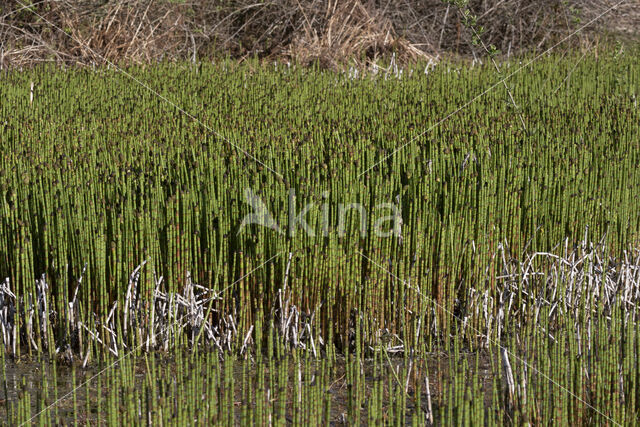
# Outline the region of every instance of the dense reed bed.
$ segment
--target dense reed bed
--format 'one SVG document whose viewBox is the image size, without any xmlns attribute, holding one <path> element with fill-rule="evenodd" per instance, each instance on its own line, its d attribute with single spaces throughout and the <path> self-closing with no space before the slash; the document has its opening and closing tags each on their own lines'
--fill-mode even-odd
<svg viewBox="0 0 640 427">
<path fill-rule="evenodd" d="M 640 272 L 638 193 L 640 185 L 640 114 L 637 103 L 640 74 L 636 52 L 607 57 L 546 56 L 507 80 L 519 109 L 514 109 L 502 84 L 469 103 L 527 61 L 504 64 L 502 77 L 491 68 L 448 63 L 357 75 L 305 68 L 228 63 L 127 68 L 128 76 L 111 69 L 40 69 L 0 74 L 0 328 L 4 362 L 4 414 L 6 421 L 134 423 L 303 423 L 339 422 L 467 424 L 632 424 L 640 417 L 638 383 Z M 35 389 L 6 370 L 28 359 L 36 362 L 42 386 Z M 59 375 L 73 380 L 60 386 Z"/>
</svg>

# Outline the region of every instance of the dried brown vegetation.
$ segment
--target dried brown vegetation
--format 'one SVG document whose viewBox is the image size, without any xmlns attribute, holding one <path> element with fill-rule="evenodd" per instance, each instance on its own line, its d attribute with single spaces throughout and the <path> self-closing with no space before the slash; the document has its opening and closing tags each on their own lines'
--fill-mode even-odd
<svg viewBox="0 0 640 427">
<path fill-rule="evenodd" d="M 160 60 L 197 60 L 223 54 L 242 59 L 250 56 L 297 61 L 303 63 L 319 62 L 322 66 L 335 68 L 350 61 L 366 64 L 395 53 L 397 62 L 407 62 L 437 56 L 444 52 L 481 56 L 483 52 L 472 45 L 470 30 L 464 27 L 459 9 L 440 0 L 416 1 L 344 0 L 285 0 L 258 2 L 251 0 L 212 1 L 208 0 L 120 0 L 109 2 L 94 0 L 8 0 L 0 3 L 0 67 L 22 67 L 44 62 L 87 65 L 114 62 L 148 63 Z M 540 1 L 536 0 L 473 0 L 468 4 L 485 31 L 482 37 L 486 44 L 493 44 L 505 54 L 543 47 L 572 31 L 615 4 L 609 0 Z M 605 16 L 573 41 L 594 41 L 605 28 L 617 33 L 635 34 L 640 13 L 635 2 L 627 2 Z"/>
</svg>

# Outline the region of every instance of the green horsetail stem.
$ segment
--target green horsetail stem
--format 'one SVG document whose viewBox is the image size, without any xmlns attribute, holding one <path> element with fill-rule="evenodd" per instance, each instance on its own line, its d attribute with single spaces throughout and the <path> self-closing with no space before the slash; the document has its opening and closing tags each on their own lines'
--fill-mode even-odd
<svg viewBox="0 0 640 427">
<path fill-rule="evenodd" d="M 7 423 L 202 424 L 370 423 L 375 424 L 632 424 L 640 416 L 636 362 L 639 353 L 637 271 L 640 267 L 638 201 L 640 148 L 637 51 L 621 55 L 545 57 L 509 78 L 509 90 L 520 108 L 516 111 L 501 84 L 456 114 L 450 114 L 500 80 L 492 68 L 443 61 L 434 67 L 416 65 L 395 76 L 387 73 L 351 75 L 292 65 L 274 67 L 252 61 L 127 67 L 127 72 L 176 104 L 172 106 L 114 70 L 55 69 L 48 66 L 2 74 L 0 113 L 0 340 L 4 344 L 0 415 Z M 500 66 L 514 70 L 520 58 Z M 176 106 L 198 118 L 199 123 L 180 113 Z"/>
</svg>

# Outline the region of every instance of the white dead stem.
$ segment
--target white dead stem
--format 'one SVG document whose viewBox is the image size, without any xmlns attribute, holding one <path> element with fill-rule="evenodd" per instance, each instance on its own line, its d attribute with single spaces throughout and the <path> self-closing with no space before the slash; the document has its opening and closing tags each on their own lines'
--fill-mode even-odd
<svg viewBox="0 0 640 427">
<path fill-rule="evenodd" d="M 512 410 L 514 401 L 515 391 L 515 383 L 513 375 L 506 348 L 502 347 L 501 348 L 502 363 L 505 376 L 505 381 L 507 385 L 507 394 L 506 399 L 509 410 Z"/>
<path fill-rule="evenodd" d="M 240 351 L 241 356 L 243 354 L 244 354 L 245 351 L 248 343 L 251 338 L 252 330 L 253 332 L 254 327 L 252 324 L 244 340 L 243 345 Z"/>
<path fill-rule="evenodd" d="M 433 416 L 430 388 L 428 375 L 426 376 L 425 377 L 425 390 L 427 407 L 426 414 L 426 421 L 432 426 L 434 421 Z"/>
</svg>

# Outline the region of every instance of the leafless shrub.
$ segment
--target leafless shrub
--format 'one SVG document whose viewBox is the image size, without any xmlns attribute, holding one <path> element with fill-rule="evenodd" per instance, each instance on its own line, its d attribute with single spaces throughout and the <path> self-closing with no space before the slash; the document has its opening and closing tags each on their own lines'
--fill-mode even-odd
<svg viewBox="0 0 640 427">
<path fill-rule="evenodd" d="M 363 59 L 375 62 L 380 55 L 396 52 L 402 61 L 414 61 L 418 59 L 427 59 L 431 56 L 396 34 L 392 20 L 384 14 L 384 10 L 372 5 L 366 7 L 360 0 L 346 1 L 335 0 L 327 2 L 314 2 L 314 6 L 323 6 L 323 10 L 305 8 L 301 31 L 297 32 L 286 52 L 288 56 L 301 63 L 305 64 L 314 61 L 319 61 L 326 67 L 336 68 L 346 58 Z"/>
<path fill-rule="evenodd" d="M 350 62 L 366 64 L 394 54 L 400 63 L 436 57 L 445 51 L 468 55 L 484 55 L 471 44 L 471 31 L 463 25 L 460 11 L 440 0 L 415 1 L 347 0 L 277 0 L 258 2 L 251 0 L 232 0 L 225 2 L 206 0 L 120 0 L 109 2 L 94 0 L 43 0 L 26 3 L 22 0 L 0 1 L 0 68 L 29 66 L 45 62 L 72 65 L 103 64 L 107 62 L 148 63 L 160 60 L 198 60 L 224 54 L 243 59 L 252 56 L 273 59 L 279 58 L 304 63 L 317 62 L 326 67 L 341 67 Z M 485 31 L 482 38 L 486 45 L 493 44 L 506 55 L 547 45 L 572 31 L 584 22 L 594 18 L 614 4 L 611 0 L 512 0 L 470 0 L 469 7 Z M 582 31 L 573 43 L 595 39 L 600 32 L 607 31 L 633 35 L 640 26 L 640 7 L 631 1 L 606 15 L 588 31 Z"/>
</svg>

